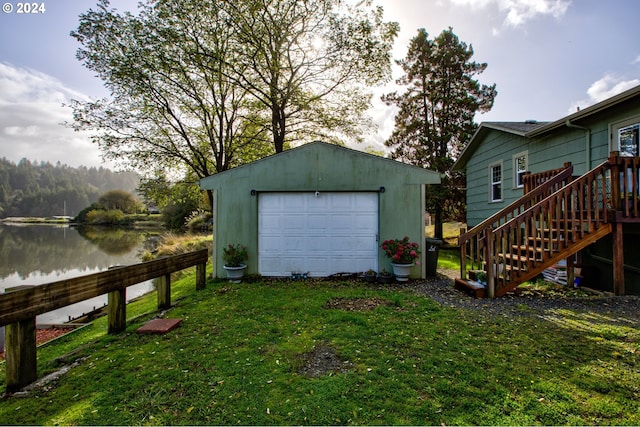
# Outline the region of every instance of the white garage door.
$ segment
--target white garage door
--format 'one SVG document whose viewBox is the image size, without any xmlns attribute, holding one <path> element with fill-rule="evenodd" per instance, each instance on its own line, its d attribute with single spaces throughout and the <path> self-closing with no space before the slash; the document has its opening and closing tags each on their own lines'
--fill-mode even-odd
<svg viewBox="0 0 640 427">
<path fill-rule="evenodd" d="M 289 276 L 293 273 L 307 273 L 313 277 L 322 277 L 337 273 L 350 272 L 361 272 L 371 269 L 377 270 L 378 193 L 312 193 L 259 193 L 259 273 L 264 276 Z"/>
</svg>

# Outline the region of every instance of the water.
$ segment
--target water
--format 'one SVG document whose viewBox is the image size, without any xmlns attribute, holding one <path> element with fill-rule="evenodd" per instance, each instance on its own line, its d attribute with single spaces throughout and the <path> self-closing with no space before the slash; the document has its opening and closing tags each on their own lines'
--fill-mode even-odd
<svg viewBox="0 0 640 427">
<path fill-rule="evenodd" d="M 154 232 L 106 228 L 88 228 L 80 230 L 69 226 L 40 225 L 9 225 L 0 223 L 0 293 L 6 288 L 23 285 L 38 285 L 103 271 L 114 265 L 128 265 L 140 262 L 140 255 L 150 237 L 159 234 Z M 105 305 L 107 301 L 107 294 L 53 311 L 38 316 L 36 320 L 38 324 L 62 323 Z M 153 290 L 152 281 L 147 281 L 127 288 L 126 294 L 128 300 Z M 0 329 L 0 348 L 4 347 L 4 328 Z"/>
</svg>

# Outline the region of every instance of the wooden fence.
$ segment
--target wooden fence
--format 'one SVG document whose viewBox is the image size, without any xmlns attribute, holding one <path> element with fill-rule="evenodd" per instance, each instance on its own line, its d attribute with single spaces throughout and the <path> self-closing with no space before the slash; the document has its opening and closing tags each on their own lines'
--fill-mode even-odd
<svg viewBox="0 0 640 427">
<path fill-rule="evenodd" d="M 36 316 L 53 310 L 108 293 L 108 334 L 122 332 L 126 327 L 126 287 L 155 278 L 162 278 L 157 285 L 158 308 L 169 308 L 171 303 L 170 274 L 189 267 L 196 266 L 196 290 L 205 289 L 206 279 L 205 269 L 208 258 L 207 248 L 185 254 L 162 258 L 133 265 L 114 268 L 107 271 L 36 286 L 21 286 L 0 295 L 0 326 L 5 326 L 6 386 L 8 392 L 17 390 L 37 380 L 36 340 Z"/>
</svg>

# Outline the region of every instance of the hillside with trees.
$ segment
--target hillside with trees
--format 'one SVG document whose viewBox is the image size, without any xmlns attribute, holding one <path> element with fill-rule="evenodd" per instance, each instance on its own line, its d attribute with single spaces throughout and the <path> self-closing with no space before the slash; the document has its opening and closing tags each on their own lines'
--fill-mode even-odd
<svg viewBox="0 0 640 427">
<path fill-rule="evenodd" d="M 74 216 L 84 208 L 97 201 L 99 197 L 110 190 L 122 190 L 134 193 L 139 184 L 139 176 L 133 172 L 114 172 L 106 168 L 84 167 L 74 168 L 59 162 L 54 165 L 48 162 L 32 162 L 26 159 L 20 160 L 17 164 L 2 157 L 0 161 L 0 219 L 12 216 L 37 216 L 41 217 L 57 215 L 65 215 Z"/>
</svg>

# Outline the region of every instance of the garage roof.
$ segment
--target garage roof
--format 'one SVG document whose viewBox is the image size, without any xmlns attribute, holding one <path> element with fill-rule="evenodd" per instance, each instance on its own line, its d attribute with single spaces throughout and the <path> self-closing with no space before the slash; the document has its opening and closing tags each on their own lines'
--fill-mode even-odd
<svg viewBox="0 0 640 427">
<path fill-rule="evenodd" d="M 254 183 L 257 191 L 297 191 L 306 190 L 357 191 L 376 190 L 386 181 L 390 179 L 402 184 L 440 184 L 440 174 L 434 171 L 336 145 L 320 142 L 313 142 L 256 161 L 200 180 L 200 187 L 204 189 L 217 189 L 249 180 Z"/>
</svg>

